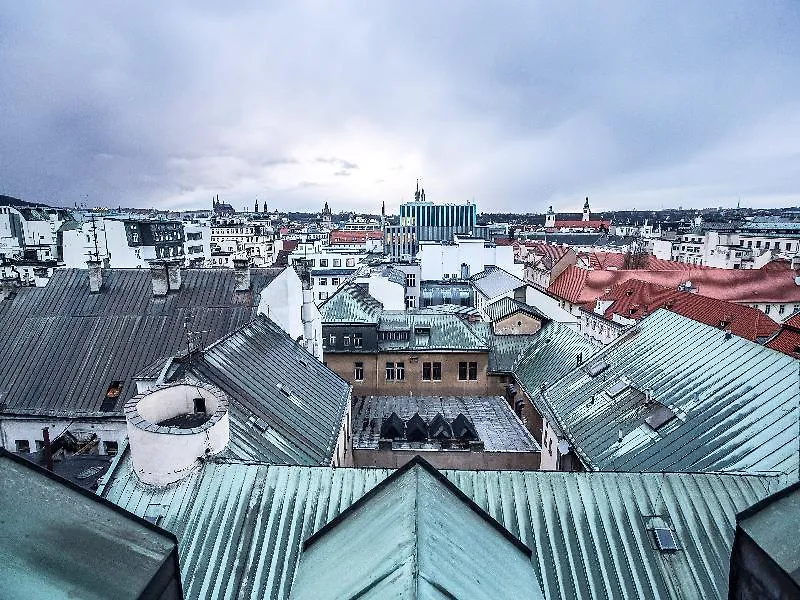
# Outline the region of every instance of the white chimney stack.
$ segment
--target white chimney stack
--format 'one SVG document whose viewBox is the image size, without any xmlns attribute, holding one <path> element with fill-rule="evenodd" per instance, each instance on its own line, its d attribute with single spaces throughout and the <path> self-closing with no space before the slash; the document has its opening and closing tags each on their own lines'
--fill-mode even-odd
<svg viewBox="0 0 800 600">
<path fill-rule="evenodd" d="M 154 296 L 159 297 L 166 296 L 169 289 L 168 277 L 166 267 L 164 263 L 159 261 L 152 261 L 150 264 L 150 269 L 153 293 Z"/>
<path fill-rule="evenodd" d="M 126 403 L 124 408 L 131 454 L 134 470 L 140 481 L 149 485 L 164 486 L 177 481 L 188 475 L 202 458 L 220 453 L 229 441 L 228 397 L 216 387 L 206 384 L 177 383 L 158 386 L 152 390 L 139 394 Z"/>
<path fill-rule="evenodd" d="M 90 293 L 99 293 L 102 286 L 102 275 L 101 262 L 98 260 L 88 260 L 87 264 L 89 276 L 89 283 Z"/>
<path fill-rule="evenodd" d="M 181 277 L 181 261 L 173 260 L 166 263 L 167 274 L 169 291 L 179 291 L 182 282 Z"/>
<path fill-rule="evenodd" d="M 245 258 L 234 258 L 233 260 L 235 276 L 235 292 L 245 292 L 250 290 L 251 282 L 249 259 Z"/>
</svg>

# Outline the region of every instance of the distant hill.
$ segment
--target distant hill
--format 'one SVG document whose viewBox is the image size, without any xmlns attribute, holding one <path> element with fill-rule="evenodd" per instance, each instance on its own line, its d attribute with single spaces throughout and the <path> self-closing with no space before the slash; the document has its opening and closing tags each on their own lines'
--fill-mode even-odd
<svg viewBox="0 0 800 600">
<path fill-rule="evenodd" d="M 0 194 L 0 205 L 4 206 L 27 207 L 33 207 L 42 206 L 54 208 L 59 208 L 57 207 L 53 207 L 47 204 L 41 203 L 36 203 L 23 200 L 9 196 Z"/>
</svg>

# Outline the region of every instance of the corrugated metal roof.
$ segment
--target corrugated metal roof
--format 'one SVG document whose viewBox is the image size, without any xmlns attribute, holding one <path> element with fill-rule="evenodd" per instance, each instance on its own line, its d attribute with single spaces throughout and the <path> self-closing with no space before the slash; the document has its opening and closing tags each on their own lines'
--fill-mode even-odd
<svg viewBox="0 0 800 600">
<path fill-rule="evenodd" d="M 544 598 L 530 562 L 530 551 L 437 471 L 424 462 L 414 461 L 385 480 L 306 542 L 292 587 L 291 600 L 311 599 L 316 600 L 351 598 L 469 598 L 475 600 L 504 598 L 534 600 Z"/>
<path fill-rule="evenodd" d="M 518 312 L 522 312 L 540 319 L 547 318 L 536 308 L 508 297 L 504 297 L 485 306 L 483 310 L 488 318 L 493 322 L 498 321 Z"/>
<path fill-rule="evenodd" d="M 254 321 L 216 343 L 192 359 L 187 370 L 201 380 L 215 385 L 229 396 L 230 440 L 227 452 L 235 458 L 266 461 L 279 464 L 330 465 L 350 398 L 350 385 L 310 354 L 267 317 L 260 315 Z"/>
<path fill-rule="evenodd" d="M 793 473 L 797 478 L 800 449 L 798 438 L 800 379 L 797 361 L 785 355 L 665 310 L 660 310 L 643 320 L 633 334 L 622 338 L 601 354 L 609 366 L 602 374 L 592 378 L 583 368 L 573 370 L 548 389 L 546 403 L 536 393 L 536 381 L 525 381 L 525 387 L 551 414 L 589 468 L 607 471 L 771 471 Z M 677 416 L 654 431 L 644 420 L 659 404 L 667 407 Z M 634 391 L 612 398 L 606 390 L 624 376 Z M 647 405 L 645 391 L 650 389 L 657 404 Z M 620 429 L 624 438 L 617 442 Z"/>
<path fill-rule="evenodd" d="M 518 358 L 512 369 L 517 379 L 529 393 L 537 393 L 542 383 L 554 383 L 575 368 L 579 353 L 584 362 L 598 351 L 597 347 L 570 327 L 559 322 L 550 322 L 539 330 L 525 350 Z"/>
<path fill-rule="evenodd" d="M 121 408 L 136 392 L 132 377 L 158 358 L 179 353 L 186 345 L 184 322 L 189 318 L 194 331 L 200 332 L 198 343 L 205 346 L 248 322 L 254 314 L 258 301 L 258 293 L 234 293 L 234 273 L 230 270 L 184 269 L 181 290 L 161 298 L 153 297 L 150 275 L 147 270 L 105 270 L 102 293 L 89 294 L 87 270 L 67 269 L 56 271 L 45 288 L 21 288 L 15 297 L 2 301 L 5 305 L 0 322 L 0 400 L 6 413 L 68 416 L 96 414 L 102 416 L 121 415 Z M 122 391 L 112 412 L 99 412 L 111 381 L 122 381 Z M 252 269 L 253 290 L 262 290 L 281 270 Z"/>
<path fill-rule="evenodd" d="M 319 308 L 323 323 L 377 323 L 384 306 L 360 286 L 349 283 L 343 286 L 332 296 L 325 301 Z"/>
<path fill-rule="evenodd" d="M 437 312 L 429 312 L 423 309 L 416 311 L 383 311 L 379 317 L 378 331 L 409 331 L 408 340 L 379 340 L 380 351 L 402 350 L 406 351 L 425 350 L 458 350 L 479 352 L 488 350 L 488 345 L 485 328 L 476 327 L 456 314 L 444 314 Z"/>
<path fill-rule="evenodd" d="M 704 600 L 727 597 L 728 566 L 737 513 L 783 486 L 783 478 L 746 475 L 443 471 L 446 477 L 533 551 L 532 563 L 546 598 L 570 600 L 577 598 L 695 598 Z M 185 598 L 287 598 L 304 541 L 388 475 L 388 470 L 271 466 L 261 464 L 212 461 L 182 481 L 161 489 L 139 483 L 132 471 L 129 456 L 124 456 L 103 495 L 140 516 L 152 504 L 164 506 L 164 516 L 160 525 L 178 535 Z M 647 516 L 660 516 L 673 527 L 682 549 L 666 555 L 655 548 Z"/>
<path fill-rule="evenodd" d="M 511 372 L 521 354 L 537 341 L 538 334 L 521 334 L 519 335 L 493 335 L 491 339 L 491 343 L 489 351 L 489 356 L 488 371 L 494 373 L 507 373 Z"/>
<path fill-rule="evenodd" d="M 462 414 L 469 418 L 475 427 L 480 440 L 484 442 L 486 451 L 503 452 L 515 451 L 530 452 L 539 452 L 541 448 L 510 407 L 507 401 L 501 396 L 369 396 L 353 401 L 352 442 L 354 448 L 377 448 L 383 419 L 394 413 L 404 420 L 408 420 L 416 413 L 428 422 L 438 413 L 450 420 Z"/>
</svg>

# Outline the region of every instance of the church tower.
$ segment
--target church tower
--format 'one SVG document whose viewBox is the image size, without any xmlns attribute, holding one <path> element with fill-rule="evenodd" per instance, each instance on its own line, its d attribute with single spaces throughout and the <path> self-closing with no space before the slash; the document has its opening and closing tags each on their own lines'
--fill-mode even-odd
<svg viewBox="0 0 800 600">
<path fill-rule="evenodd" d="M 555 218 L 556 216 L 553 210 L 553 206 L 549 206 L 545 219 L 545 228 L 555 228 Z"/>
<path fill-rule="evenodd" d="M 583 209 L 583 212 L 582 221 L 586 222 L 590 221 L 590 209 L 588 197 L 586 197 Z"/>
</svg>

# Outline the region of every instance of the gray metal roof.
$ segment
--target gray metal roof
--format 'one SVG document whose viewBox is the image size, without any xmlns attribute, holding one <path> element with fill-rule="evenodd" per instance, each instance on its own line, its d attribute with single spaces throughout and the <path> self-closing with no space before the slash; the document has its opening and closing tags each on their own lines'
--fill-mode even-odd
<svg viewBox="0 0 800 600">
<path fill-rule="evenodd" d="M 185 376 L 187 370 L 196 378 L 216 386 L 229 396 L 230 442 L 226 451 L 233 457 L 250 460 L 259 460 L 277 464 L 330 465 L 350 398 L 350 385 L 310 354 L 267 317 L 259 315 L 252 322 L 214 344 L 208 349 L 192 357 L 191 363 L 176 370 L 173 377 L 167 376 L 167 381 Z"/>
<path fill-rule="evenodd" d="M 190 318 L 193 331 L 200 332 L 197 343 L 206 346 L 249 321 L 255 313 L 259 294 L 253 292 L 235 293 L 233 270 L 183 269 L 181 290 L 160 298 L 153 296 L 149 271 L 136 269 L 104 270 L 102 292 L 89 294 L 87 270 L 67 269 L 56 271 L 46 287 L 40 288 L 20 288 L 15 297 L 0 301 L 0 404 L 4 413 L 73 416 L 80 415 L 121 416 L 121 406 L 137 393 L 131 377 L 158 358 L 179 353 L 186 347 L 185 321 Z M 252 290 L 260 291 L 280 273 L 281 269 L 251 269 Z M 111 381 L 122 381 L 122 391 L 112 411 L 99 411 Z"/>
<path fill-rule="evenodd" d="M 367 396 L 353 401 L 352 435 L 354 448 L 377 448 L 382 420 L 394 412 L 404 420 L 409 420 L 416 412 L 428 422 L 437 414 L 441 414 L 445 419 L 450 420 L 462 413 L 471 420 L 486 451 L 499 452 L 519 451 L 524 452 L 538 452 L 541 448 L 510 407 L 507 401 L 500 396 Z"/>
<path fill-rule="evenodd" d="M 377 323 L 380 315 L 383 310 L 383 305 L 360 286 L 349 282 L 343 286 L 332 296 L 327 299 L 319 308 L 323 323 Z"/>
<path fill-rule="evenodd" d="M 770 471 L 791 473 L 797 478 L 800 449 L 798 438 L 800 375 L 796 359 L 666 310 L 659 310 L 642 321 L 632 335 L 622 337 L 599 356 L 610 366 L 594 378 L 583 368 L 573 370 L 548 389 L 546 402 L 533 398 L 549 409 L 560 429 L 575 446 L 580 457 L 590 469 L 610 471 Z M 644 421 L 660 406 L 666 406 L 676 416 L 655 430 Z M 624 378 L 632 386 L 618 395 L 609 394 L 609 388 Z M 653 403 L 647 404 L 646 391 L 650 389 Z M 618 442 L 620 429 L 623 440 Z"/>
<path fill-rule="evenodd" d="M 470 278 L 470 282 L 474 288 L 488 298 L 494 298 L 502 294 L 505 294 L 525 285 L 525 282 L 508 272 L 498 267 L 490 267 L 474 275 Z"/>
<path fill-rule="evenodd" d="M 0 449 L 0 480 L 2 484 L 0 511 L 2 522 L 0 541 L 0 588 L 4 597 L 27 598 L 135 599 L 160 575 L 163 579 L 153 591 L 158 594 L 172 580 L 172 594 L 165 594 L 165 598 L 180 598 L 180 587 L 177 559 L 177 541 L 171 533 L 156 528 L 109 502 Z"/>
<path fill-rule="evenodd" d="M 379 317 L 378 331 L 409 331 L 408 340 L 379 340 L 379 347 L 381 351 L 401 350 L 406 351 L 440 350 L 485 352 L 488 348 L 486 329 L 469 322 L 456 314 L 443 314 L 439 312 L 430 312 L 425 309 L 413 311 L 383 311 Z M 420 335 L 419 331 L 427 331 L 427 333 Z"/>
<path fill-rule="evenodd" d="M 530 562 L 530 551 L 435 469 L 423 461 L 415 459 L 411 464 L 397 471 L 347 509 L 305 543 L 291 591 L 292 600 L 339 600 L 343 598 L 377 599 L 390 598 L 468 598 L 476 600 L 507 598 L 534 600 L 544 598 Z"/>
<path fill-rule="evenodd" d="M 532 564 L 546 598 L 570 600 L 577 598 L 671 598 L 726 599 L 728 571 L 736 514 L 783 486 L 784 478 L 749 475 L 443 471 L 444 475 L 517 538 L 533 550 Z M 267 466 L 263 464 L 211 461 L 182 481 L 160 489 L 139 483 L 126 453 L 103 495 L 140 516 L 152 503 L 164 507 L 162 526 L 178 535 L 185 597 L 288 598 L 303 542 L 391 473 L 381 469 Z M 655 548 L 646 515 L 664 517 L 674 528 L 682 549 L 667 556 Z"/>
<path fill-rule="evenodd" d="M 504 297 L 483 307 L 483 310 L 490 321 L 495 322 L 503 319 L 518 312 L 522 312 L 538 319 L 546 319 L 546 317 L 536 308 L 508 297 Z"/>
</svg>

